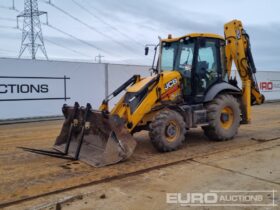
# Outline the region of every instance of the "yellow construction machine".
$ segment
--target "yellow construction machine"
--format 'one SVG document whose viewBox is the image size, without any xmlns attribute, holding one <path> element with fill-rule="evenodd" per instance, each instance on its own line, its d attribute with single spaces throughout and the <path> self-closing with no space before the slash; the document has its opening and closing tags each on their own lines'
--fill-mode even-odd
<svg viewBox="0 0 280 210">
<path fill-rule="evenodd" d="M 64 156 L 84 161 L 91 165 L 99 167 L 123 161 L 131 156 L 136 146 L 136 142 L 133 137 L 133 133 L 143 130 L 149 131 L 151 142 L 158 151 L 165 152 L 176 150 L 181 146 L 187 137 L 186 130 L 201 126 L 209 140 L 222 141 L 232 139 L 236 134 L 241 123 L 249 123 L 251 119 L 251 105 L 262 104 L 265 97 L 260 93 L 255 76 L 256 70 L 251 51 L 249 37 L 239 20 L 234 20 L 224 25 L 225 38 L 216 34 L 202 33 L 194 33 L 173 39 L 170 34 L 167 39 L 161 39 L 159 44 L 155 46 L 155 53 L 151 76 L 142 78 L 138 74 L 132 77 L 105 99 L 98 110 L 93 110 L 89 104 L 85 107 L 80 107 L 77 102 L 73 107 L 64 105 L 62 109 L 65 119 L 61 132 L 53 147 L 61 153 L 28 149 L 34 152 L 56 156 Z M 233 60 L 242 81 L 242 88 L 238 88 L 236 78 L 231 78 L 231 71 Z M 125 92 L 115 106 L 110 110 L 107 103 L 121 92 Z M 149 48 L 145 47 L 145 54 L 149 53 Z"/>
</svg>

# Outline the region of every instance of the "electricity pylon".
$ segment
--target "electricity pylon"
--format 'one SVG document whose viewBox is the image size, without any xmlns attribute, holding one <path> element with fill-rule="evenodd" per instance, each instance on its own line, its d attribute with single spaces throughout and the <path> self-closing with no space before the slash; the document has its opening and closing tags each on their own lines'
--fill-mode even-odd
<svg viewBox="0 0 280 210">
<path fill-rule="evenodd" d="M 21 46 L 19 54 L 19 59 L 25 51 L 27 48 L 32 58 L 32 59 L 36 59 L 36 55 L 38 51 L 39 48 L 43 54 L 48 61 L 48 58 L 46 50 L 44 44 L 43 36 L 41 27 L 40 16 L 45 14 L 47 18 L 47 12 L 41 11 L 38 10 L 38 4 L 37 0 L 25 0 L 24 3 L 24 11 L 20 13 L 17 17 L 17 19 L 23 17 L 23 21 L 22 36 Z"/>
</svg>

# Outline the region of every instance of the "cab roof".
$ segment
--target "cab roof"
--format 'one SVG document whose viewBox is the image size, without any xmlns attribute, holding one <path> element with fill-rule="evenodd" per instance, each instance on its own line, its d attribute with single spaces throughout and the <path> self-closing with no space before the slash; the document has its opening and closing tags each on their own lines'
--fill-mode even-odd
<svg viewBox="0 0 280 210">
<path fill-rule="evenodd" d="M 188 34 L 180 37 L 172 38 L 163 39 L 162 41 L 167 42 L 173 42 L 178 41 L 183 38 L 190 37 L 203 37 L 212 38 L 224 40 L 224 37 L 221 36 L 216 34 L 206 33 L 190 33 L 192 34 Z"/>
</svg>

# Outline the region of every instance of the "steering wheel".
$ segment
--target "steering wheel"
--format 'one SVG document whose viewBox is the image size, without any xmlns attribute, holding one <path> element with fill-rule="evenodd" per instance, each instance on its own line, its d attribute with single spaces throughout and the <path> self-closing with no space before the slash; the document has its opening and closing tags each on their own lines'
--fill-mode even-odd
<svg viewBox="0 0 280 210">
<path fill-rule="evenodd" d="M 201 79 L 209 79 L 210 75 L 210 71 L 209 73 L 205 68 L 200 68 L 200 69 L 197 73 L 198 77 Z"/>
</svg>

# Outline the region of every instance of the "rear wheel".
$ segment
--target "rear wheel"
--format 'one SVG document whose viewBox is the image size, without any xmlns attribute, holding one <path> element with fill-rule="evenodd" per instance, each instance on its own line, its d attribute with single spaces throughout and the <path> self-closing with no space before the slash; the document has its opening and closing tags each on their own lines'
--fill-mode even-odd
<svg viewBox="0 0 280 210">
<path fill-rule="evenodd" d="M 241 114 L 240 110 L 240 106 L 237 100 L 234 96 L 226 94 L 222 94 L 217 96 L 214 100 L 207 105 L 207 114 L 209 125 L 203 127 L 204 133 L 210 140 L 221 141 L 232 139 L 237 133 L 241 118 L 240 115 Z"/>
<path fill-rule="evenodd" d="M 172 110 L 166 109 L 157 113 L 153 121 L 150 125 L 150 131 L 149 133 L 151 140 L 152 143 L 157 150 L 161 152 L 166 152 L 175 150 L 179 148 L 182 144 L 185 138 L 186 129 L 185 127 L 185 123 L 182 116 L 177 112 Z"/>
</svg>

